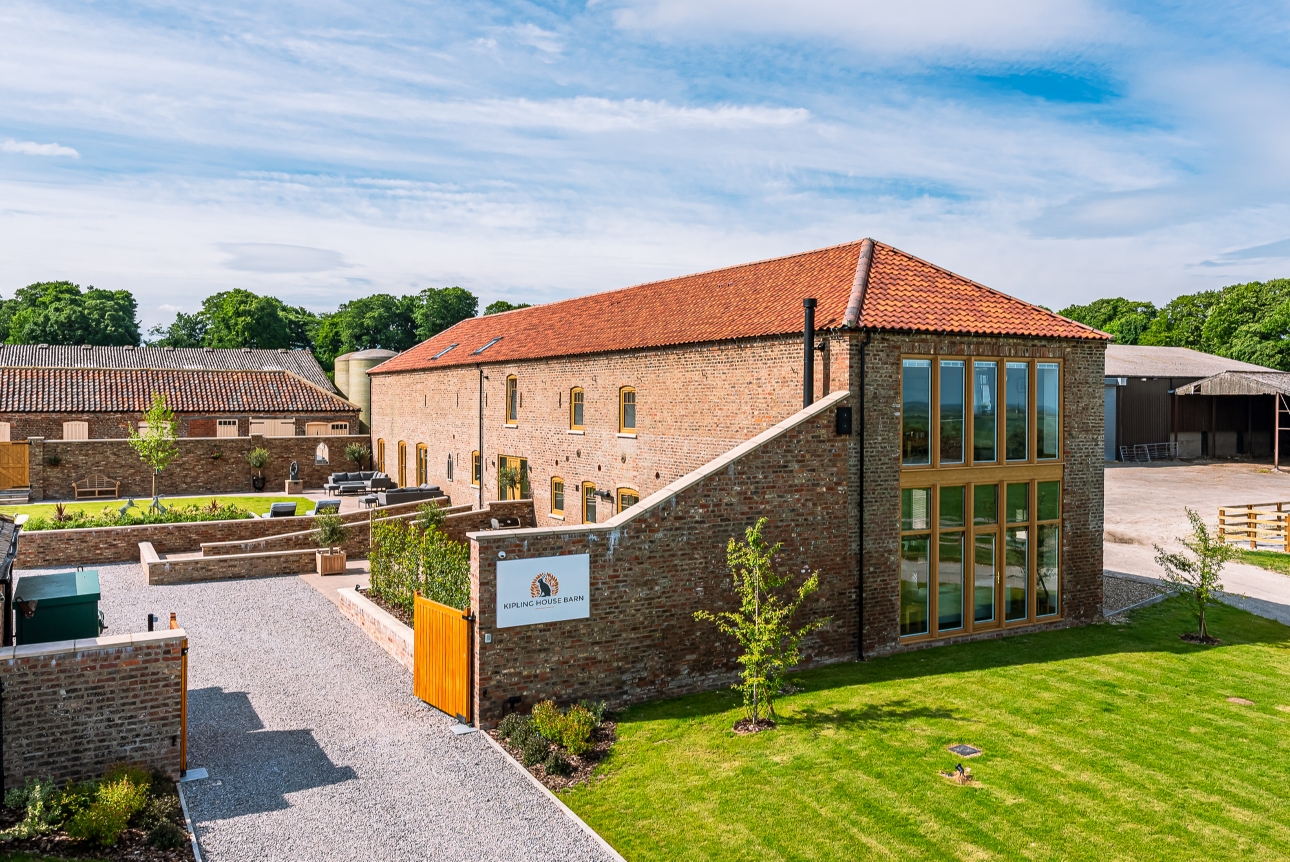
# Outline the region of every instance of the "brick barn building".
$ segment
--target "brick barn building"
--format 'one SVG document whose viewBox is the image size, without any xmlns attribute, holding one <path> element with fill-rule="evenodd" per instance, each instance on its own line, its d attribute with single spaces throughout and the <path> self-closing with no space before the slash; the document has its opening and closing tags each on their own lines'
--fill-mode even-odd
<svg viewBox="0 0 1290 862">
<path fill-rule="evenodd" d="M 808 664 L 866 657 L 934 644 L 1087 622 L 1101 617 L 1103 358 L 1108 336 L 874 241 L 864 241 L 464 321 L 371 370 L 372 435 L 378 463 L 403 484 L 438 483 L 456 501 L 532 498 L 537 527 L 472 534 L 475 704 L 485 725 L 522 701 L 600 696 L 618 704 L 728 683 L 735 669 L 727 645 L 692 613 L 731 602 L 725 543 L 764 515 L 786 566 L 819 570 L 822 584 L 810 611 L 833 619 L 808 648 Z M 516 623 L 503 594 L 509 565 L 583 555 L 588 559 L 590 612 L 577 619 Z M 813 333 L 804 332 L 804 300 L 815 300 Z"/>
<path fill-rule="evenodd" d="M 123 439 L 137 426 L 156 392 L 165 394 L 178 422 L 178 437 L 329 436 L 359 433 L 359 407 L 339 395 L 309 351 L 238 350 L 39 345 L 0 345 L 0 441 L 18 441 L 33 437 L 55 440 Z"/>
</svg>

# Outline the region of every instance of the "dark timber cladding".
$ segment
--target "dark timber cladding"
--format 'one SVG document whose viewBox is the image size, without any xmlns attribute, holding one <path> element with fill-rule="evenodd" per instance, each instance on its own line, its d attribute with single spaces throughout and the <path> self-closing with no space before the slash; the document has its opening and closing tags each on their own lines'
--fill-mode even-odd
<svg viewBox="0 0 1290 862">
<path fill-rule="evenodd" d="M 1259 404 L 1261 414 L 1272 411 L 1272 444 L 1274 464 L 1278 470 L 1282 448 L 1282 438 L 1290 423 L 1290 409 L 1286 397 L 1290 392 L 1290 372 L 1266 371 L 1227 371 L 1177 389 L 1176 396 L 1190 396 L 1181 400 L 1188 404 L 1204 399 L 1216 413 L 1218 404 L 1245 403 L 1252 414 L 1254 404 Z"/>
<path fill-rule="evenodd" d="M 1198 381 L 1235 374 L 1277 374 L 1273 369 L 1183 348 L 1112 344 L 1107 347 L 1105 387 L 1107 458 L 1118 458 L 1122 447 L 1175 441 L 1182 458 L 1246 456 L 1264 457 L 1273 453 L 1272 398 L 1250 391 L 1215 392 L 1183 398 L 1184 390 Z"/>
</svg>

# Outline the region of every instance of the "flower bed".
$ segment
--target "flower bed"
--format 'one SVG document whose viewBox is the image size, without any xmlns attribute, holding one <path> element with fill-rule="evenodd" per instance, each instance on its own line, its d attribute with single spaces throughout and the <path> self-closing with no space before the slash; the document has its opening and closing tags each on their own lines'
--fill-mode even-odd
<svg viewBox="0 0 1290 862">
<path fill-rule="evenodd" d="M 565 789 L 584 782 L 590 777 L 596 766 L 607 755 L 615 740 L 616 723 L 605 718 L 605 704 L 583 701 L 562 711 L 550 701 L 538 703 L 531 716 L 512 714 L 503 719 L 495 730 L 488 731 L 507 751 L 545 785 L 552 790 Z"/>
<path fill-rule="evenodd" d="M 110 507 L 105 507 L 99 515 L 92 515 L 83 510 L 68 510 L 58 503 L 50 516 L 33 516 L 23 526 L 23 531 L 30 532 L 53 530 L 104 527 L 120 527 L 157 524 L 237 520 L 254 517 L 252 513 L 234 504 L 222 504 L 213 499 L 207 506 L 172 506 L 161 512 L 149 509 L 127 509 L 125 513 Z"/>
<path fill-rule="evenodd" d="M 75 782 L 59 789 L 51 780 L 29 781 L 23 786 L 6 791 L 0 817 L 0 848 L 6 853 L 27 853 L 63 859 L 141 860 L 145 862 L 187 862 L 194 859 L 174 781 L 165 776 L 122 763 L 98 781 Z"/>
</svg>

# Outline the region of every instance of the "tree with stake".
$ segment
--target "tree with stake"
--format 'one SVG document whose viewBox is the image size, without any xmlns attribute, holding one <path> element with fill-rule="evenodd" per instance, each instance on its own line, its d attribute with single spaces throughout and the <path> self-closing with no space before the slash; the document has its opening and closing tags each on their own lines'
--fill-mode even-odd
<svg viewBox="0 0 1290 862">
<path fill-rule="evenodd" d="M 1184 639 L 1210 644 L 1219 642 L 1210 636 L 1207 629 L 1206 608 L 1225 592 L 1220 576 L 1223 565 L 1236 556 L 1235 549 L 1213 537 L 1200 516 L 1190 508 L 1185 508 L 1186 513 L 1191 524 L 1192 532 L 1190 537 L 1179 537 L 1179 541 L 1191 554 L 1168 553 L 1158 545 L 1154 545 L 1156 552 L 1155 562 L 1164 569 L 1164 578 L 1170 589 L 1179 591 L 1190 603 L 1198 623 L 1198 633 L 1194 636 L 1183 635 Z"/>
<path fill-rule="evenodd" d="M 157 478 L 178 453 L 174 429 L 175 417 L 173 411 L 169 409 L 165 394 L 154 392 L 151 406 L 145 414 L 143 421 L 144 427 L 142 431 L 130 429 L 129 443 L 143 461 L 153 469 L 152 484 L 152 495 L 155 501 L 157 494 Z"/>
<path fill-rule="evenodd" d="M 355 464 L 361 470 L 364 462 L 370 458 L 370 451 L 362 445 L 357 443 L 346 444 L 344 452 L 346 459 Z"/>
<path fill-rule="evenodd" d="M 783 687 L 787 673 L 801 661 L 800 646 L 802 638 L 826 625 L 830 618 L 819 618 L 794 629 L 791 622 L 808 597 L 819 589 L 819 572 L 811 573 L 804 583 L 785 597 L 776 593 L 789 583 L 791 576 L 777 574 L 772 563 L 783 547 L 781 542 L 768 547 L 762 535 L 768 519 L 762 518 L 746 530 L 744 544 L 730 538 L 727 548 L 728 565 L 740 603 L 739 610 L 714 613 L 703 611 L 694 613 L 695 619 L 712 621 L 719 630 L 735 639 L 743 651 L 736 660 L 743 666 L 740 682 L 733 686 L 742 693 L 749 716 L 747 721 L 737 724 L 735 728 L 755 732 L 774 724 L 768 716 L 775 716 L 774 701 Z M 763 706 L 768 717 L 762 721 Z"/>
</svg>

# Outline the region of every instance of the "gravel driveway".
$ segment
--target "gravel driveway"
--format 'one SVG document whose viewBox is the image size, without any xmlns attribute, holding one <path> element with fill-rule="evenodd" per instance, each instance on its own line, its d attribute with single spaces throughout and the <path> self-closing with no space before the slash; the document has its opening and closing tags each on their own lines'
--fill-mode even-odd
<svg viewBox="0 0 1290 862">
<path fill-rule="evenodd" d="M 477 734 L 452 735 L 447 717 L 412 697 L 410 676 L 345 618 L 328 600 L 298 578 L 285 577 L 148 588 L 138 565 L 100 567 L 103 611 L 111 634 L 145 630 L 148 611 L 166 619 L 173 610 L 190 637 L 189 768 L 206 767 L 211 777 L 184 785 L 205 853 L 211 862 L 322 860 L 606 860 L 606 854 Z"/>
<path fill-rule="evenodd" d="M 1154 561 L 1154 543 L 1175 551 L 1180 548 L 1175 538 L 1190 531 L 1184 507 L 1194 508 L 1212 528 L 1217 524 L 1218 505 L 1290 500 L 1290 473 L 1273 473 L 1264 465 L 1236 462 L 1212 463 L 1164 462 L 1154 465 L 1119 464 L 1105 468 L 1105 493 L 1104 567 L 1111 574 L 1119 573 L 1158 578 L 1161 571 Z M 1223 601 L 1252 612 L 1290 625 L 1290 576 L 1232 561 L 1225 566 L 1221 577 L 1229 593 Z"/>
</svg>

